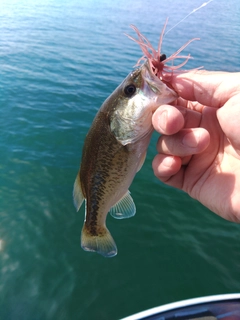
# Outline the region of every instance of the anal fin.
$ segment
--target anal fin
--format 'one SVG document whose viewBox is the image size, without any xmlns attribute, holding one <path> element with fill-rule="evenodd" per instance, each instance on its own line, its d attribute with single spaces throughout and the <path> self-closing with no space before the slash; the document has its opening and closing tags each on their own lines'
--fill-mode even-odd
<svg viewBox="0 0 240 320">
<path fill-rule="evenodd" d="M 105 257 L 112 257 L 116 255 L 117 255 L 117 248 L 115 243 L 110 233 L 106 227 L 104 227 L 98 228 L 98 232 L 96 236 L 96 234 L 91 234 L 91 230 L 88 230 L 88 229 L 84 223 L 84 225 L 82 230 L 81 239 L 81 246 L 85 251 L 96 252 L 100 254 Z"/>
<path fill-rule="evenodd" d="M 80 178 L 79 174 L 78 174 L 75 180 L 73 192 L 73 196 L 74 204 L 76 208 L 77 212 L 79 210 L 84 200 L 84 197 L 82 192 Z"/>
<path fill-rule="evenodd" d="M 129 218 L 135 215 L 136 211 L 136 207 L 132 198 L 129 191 L 127 191 L 127 193 L 110 209 L 110 213 L 114 218 L 118 219 L 122 219 Z"/>
</svg>

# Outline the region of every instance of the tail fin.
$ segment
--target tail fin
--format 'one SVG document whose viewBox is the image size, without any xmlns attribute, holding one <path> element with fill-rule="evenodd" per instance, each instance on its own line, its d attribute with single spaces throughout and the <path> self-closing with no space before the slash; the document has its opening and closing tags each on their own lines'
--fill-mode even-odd
<svg viewBox="0 0 240 320">
<path fill-rule="evenodd" d="M 84 225 L 82 230 L 81 239 L 81 247 L 86 251 L 96 252 L 100 254 L 105 257 L 112 257 L 116 255 L 117 253 L 117 248 L 115 243 L 110 233 L 106 227 L 101 227 L 101 229 L 98 228 L 98 234 L 96 235 L 91 234 L 91 230 L 88 230 L 88 229 L 84 223 Z"/>
</svg>

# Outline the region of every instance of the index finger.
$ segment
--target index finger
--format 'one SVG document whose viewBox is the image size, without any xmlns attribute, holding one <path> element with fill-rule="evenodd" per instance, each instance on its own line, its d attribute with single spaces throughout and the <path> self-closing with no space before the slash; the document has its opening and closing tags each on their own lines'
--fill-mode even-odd
<svg viewBox="0 0 240 320">
<path fill-rule="evenodd" d="M 219 72 L 215 71 L 198 70 L 196 71 L 191 71 L 178 74 L 172 75 L 171 84 L 177 92 L 179 96 L 187 100 L 193 101 L 197 101 L 203 105 L 211 107 L 219 108 L 225 104 L 230 98 L 240 91 L 240 73 Z"/>
</svg>

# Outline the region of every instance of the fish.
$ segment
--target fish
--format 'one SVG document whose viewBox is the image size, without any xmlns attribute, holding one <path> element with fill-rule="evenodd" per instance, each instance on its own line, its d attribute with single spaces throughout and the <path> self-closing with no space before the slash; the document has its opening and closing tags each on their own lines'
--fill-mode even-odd
<svg viewBox="0 0 240 320">
<path fill-rule="evenodd" d="M 144 54 L 140 60 L 145 60 L 131 71 L 123 81 L 103 103 L 98 111 L 86 136 L 82 152 L 80 168 L 74 183 L 73 196 L 77 212 L 85 201 L 85 217 L 81 235 L 81 246 L 85 251 L 96 252 L 105 257 L 114 257 L 117 253 L 117 246 L 106 225 L 106 221 L 108 213 L 116 219 L 130 218 L 136 214 L 136 207 L 130 193 L 129 188 L 136 174 L 142 168 L 153 131 L 152 120 L 153 113 L 160 105 L 170 103 L 177 99 L 178 95 L 168 82 L 164 80 L 167 72 L 173 72 L 177 66 L 168 66 L 164 63 L 183 56 L 178 55 L 182 48 L 169 58 L 161 52 L 161 43 L 165 28 L 163 29 L 160 39 L 160 44 L 156 52 L 148 40 L 140 33 L 136 27 L 132 26 L 137 33 L 139 39 L 130 38 L 139 44 Z M 185 56 L 185 62 L 190 58 Z"/>
</svg>

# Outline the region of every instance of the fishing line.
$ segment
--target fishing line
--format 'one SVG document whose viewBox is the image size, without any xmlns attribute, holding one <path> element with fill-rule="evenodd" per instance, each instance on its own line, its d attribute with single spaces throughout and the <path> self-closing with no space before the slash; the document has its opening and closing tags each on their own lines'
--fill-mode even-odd
<svg viewBox="0 0 240 320">
<path fill-rule="evenodd" d="M 182 19 L 176 24 L 165 33 L 164 36 L 168 33 L 174 28 L 182 22 L 192 14 L 194 13 L 203 7 L 207 5 L 214 0 L 210 0 L 206 2 L 205 2 L 200 6 L 199 7 L 194 9 Z"/>
</svg>

